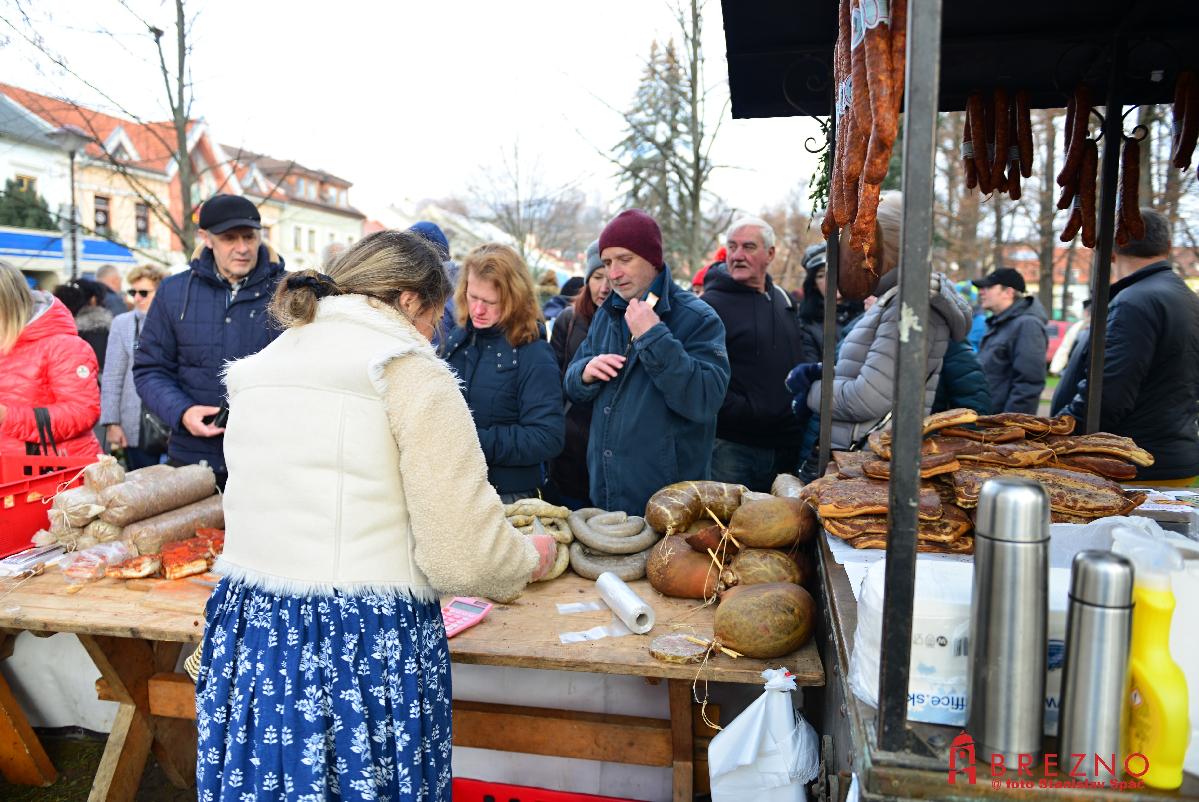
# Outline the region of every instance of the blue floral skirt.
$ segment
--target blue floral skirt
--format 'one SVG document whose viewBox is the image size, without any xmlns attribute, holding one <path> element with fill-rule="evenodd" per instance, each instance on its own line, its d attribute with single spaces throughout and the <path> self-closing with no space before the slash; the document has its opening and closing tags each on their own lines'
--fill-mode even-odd
<svg viewBox="0 0 1199 802">
<path fill-rule="evenodd" d="M 451 688 L 447 642 L 438 603 L 414 601 L 399 595 L 279 595 L 223 578 L 208 603 L 206 630 L 196 696 L 198 739 L 197 802 L 319 802 L 327 800 L 390 802 L 451 802 Z"/>
</svg>

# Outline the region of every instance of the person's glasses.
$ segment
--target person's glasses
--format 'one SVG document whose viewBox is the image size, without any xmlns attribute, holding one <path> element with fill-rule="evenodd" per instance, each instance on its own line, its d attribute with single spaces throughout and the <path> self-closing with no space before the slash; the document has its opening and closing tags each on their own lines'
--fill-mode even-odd
<svg viewBox="0 0 1199 802">
<path fill-rule="evenodd" d="M 155 290 L 144 290 L 130 289 L 126 291 L 130 297 L 136 297 L 147 298 L 153 294 Z"/>
</svg>

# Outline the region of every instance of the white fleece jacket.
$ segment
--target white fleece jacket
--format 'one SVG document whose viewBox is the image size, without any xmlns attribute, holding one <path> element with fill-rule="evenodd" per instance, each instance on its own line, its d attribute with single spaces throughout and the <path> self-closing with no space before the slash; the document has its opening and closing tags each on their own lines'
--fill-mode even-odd
<svg viewBox="0 0 1199 802">
<path fill-rule="evenodd" d="M 359 295 L 323 298 L 314 323 L 290 329 L 257 354 L 230 364 L 227 370 L 230 416 L 224 442 L 229 478 L 225 496 L 226 544 L 216 571 L 274 592 L 301 595 L 339 590 L 355 593 L 396 592 L 431 601 L 440 593 L 482 596 L 505 602 L 519 595 L 539 561 L 533 543 L 507 524 L 500 499 L 487 480 L 486 465 L 468 409 L 454 377 L 429 344 L 402 316 Z"/>
</svg>

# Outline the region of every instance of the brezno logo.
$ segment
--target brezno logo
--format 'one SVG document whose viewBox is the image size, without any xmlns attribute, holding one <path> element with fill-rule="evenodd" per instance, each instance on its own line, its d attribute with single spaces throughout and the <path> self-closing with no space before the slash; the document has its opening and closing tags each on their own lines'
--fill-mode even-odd
<svg viewBox="0 0 1199 802">
<path fill-rule="evenodd" d="M 1121 764 L 1117 755 L 1080 754 L 1060 755 L 1050 753 L 1034 754 L 1015 754 L 1015 765 L 1006 762 L 1003 754 L 981 755 L 982 759 L 990 774 L 990 782 L 993 789 L 1016 789 L 1049 788 L 1134 790 L 1146 787 L 1141 779 L 1149 769 L 1148 759 L 1138 752 L 1125 755 Z M 976 748 L 973 738 L 963 730 L 951 743 L 948 760 L 948 784 L 956 786 L 959 775 L 964 776 L 966 784 L 975 785 L 977 781 Z"/>
<path fill-rule="evenodd" d="M 970 785 L 976 784 L 975 747 L 972 737 L 964 731 L 952 740 L 949 757 L 948 781 L 951 785 L 955 784 L 958 773 L 964 774 Z"/>
<path fill-rule="evenodd" d="M 90 375 L 90 369 L 85 365 L 79 365 L 76 370 L 76 373 L 79 378 L 84 379 L 88 378 Z"/>
</svg>

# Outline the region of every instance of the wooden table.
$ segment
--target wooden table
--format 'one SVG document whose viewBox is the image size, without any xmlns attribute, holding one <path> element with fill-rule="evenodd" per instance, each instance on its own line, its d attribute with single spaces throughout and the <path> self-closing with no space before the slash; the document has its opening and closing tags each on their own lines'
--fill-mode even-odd
<svg viewBox="0 0 1199 802">
<path fill-rule="evenodd" d="M 819 538 L 818 558 L 824 620 L 819 645 L 823 662 L 828 667 L 829 681 L 823 692 L 823 710 L 810 713 L 821 721 L 818 728 L 824 734 L 827 799 L 836 802 L 846 799 L 852 774 L 857 774 L 861 799 L 869 802 L 895 799 L 954 800 L 977 798 L 1068 800 L 1072 802 L 1159 802 L 1166 800 L 1199 799 L 1199 779 L 1185 774 L 1182 787 L 1176 791 L 1036 788 L 1030 790 L 1005 784 L 1007 780 L 1024 780 L 1013 773 L 1000 778 L 1001 787 L 993 787 L 986 763 L 979 763 L 976 785 L 969 785 L 964 779 L 951 786 L 948 782 L 949 747 L 962 728 L 909 721 L 909 750 L 902 752 L 886 752 L 877 746 L 877 710 L 856 698 L 848 685 L 849 664 L 857 623 L 857 604 L 844 568 L 836 563 L 823 537 Z M 1055 749 L 1056 739 L 1049 739 L 1047 750 Z"/>
<path fill-rule="evenodd" d="M 711 636 L 715 608 L 695 601 L 662 597 L 643 580 L 630 586 L 655 609 L 656 623 L 651 633 L 562 645 L 558 633 L 588 629 L 612 620 L 609 610 L 562 615 L 556 610 L 559 603 L 597 600 L 594 583 L 569 573 L 559 579 L 534 585 L 512 605 L 497 605 L 482 623 L 450 640 L 451 660 L 462 663 L 639 676 L 668 682 L 670 720 L 455 701 L 453 705 L 455 745 L 673 768 L 674 800 L 692 800 L 693 729 L 692 683 L 697 679 L 758 685 L 762 670 L 786 665 L 801 686 L 823 686 L 824 674 L 814 641 L 787 657 L 766 661 L 715 655 L 702 667 L 665 664 L 650 657 L 647 646 L 653 637 L 672 632 Z M 99 669 L 98 694 L 120 704 L 89 801 L 132 800 L 151 750 L 171 781 L 184 788 L 195 780 L 194 688 L 189 678 L 173 671 L 183 644 L 201 641 L 209 586 L 193 581 L 138 580 L 130 583 L 104 579 L 73 591 L 56 568 L 17 587 L 0 605 L 0 630 L 76 634 Z M 53 769 L 0 676 L 0 767 L 11 781 L 47 785 L 54 780 Z"/>
</svg>

